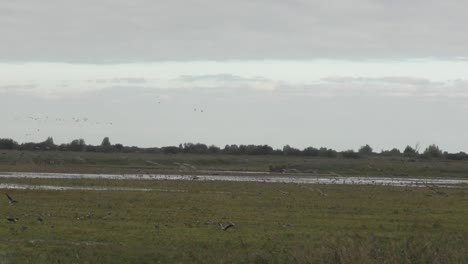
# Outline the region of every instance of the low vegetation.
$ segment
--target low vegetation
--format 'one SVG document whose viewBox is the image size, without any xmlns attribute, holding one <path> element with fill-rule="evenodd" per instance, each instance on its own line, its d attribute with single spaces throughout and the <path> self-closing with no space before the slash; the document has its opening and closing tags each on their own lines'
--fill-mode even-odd
<svg viewBox="0 0 468 264">
<path fill-rule="evenodd" d="M 153 189 L 149 192 L 8 190 L 8 194 L 19 202 L 10 206 L 4 194 L 0 230 L 0 263 L 6 263 L 464 263 L 468 257 L 468 187 L 446 189 L 385 187 L 381 186 L 355 186 L 220 182 L 174 181 L 61 180 L 46 179 L 3 179 L 3 183 L 43 185 L 143 187 Z M 219 227 L 230 222 L 236 225 L 224 231 Z M 6 216 L 18 218 L 17 222 L 7 222 Z M 43 222 L 37 219 L 40 214 Z"/>
<path fill-rule="evenodd" d="M 0 154 L 0 171 L 39 172 L 99 173 L 109 173 L 120 174 L 125 173 L 148 174 L 164 173 L 171 174 L 222 174 L 233 173 L 240 174 L 250 171 L 286 175 L 323 175 L 336 176 L 343 175 L 398 177 L 427 177 L 468 178 L 468 163 L 462 160 L 430 159 L 403 157 L 389 157 L 371 156 L 364 158 L 335 158 L 313 157 L 270 155 L 250 155 L 178 154 L 171 155 L 160 153 L 151 153 L 93 152 L 51 151 L 36 151 L 2 150 Z"/>
</svg>

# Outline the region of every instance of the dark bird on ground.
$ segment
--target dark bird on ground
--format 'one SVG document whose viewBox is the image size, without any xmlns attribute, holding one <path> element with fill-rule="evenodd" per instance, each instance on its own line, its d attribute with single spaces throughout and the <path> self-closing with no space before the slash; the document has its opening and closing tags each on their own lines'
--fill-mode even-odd
<svg viewBox="0 0 468 264">
<path fill-rule="evenodd" d="M 11 216 L 7 216 L 6 219 L 8 222 L 15 223 L 20 219 L 12 217 Z"/>
<path fill-rule="evenodd" d="M 220 223 L 220 226 L 223 231 L 225 231 L 230 228 L 235 226 L 235 224 L 231 222 L 230 222 L 226 225 L 224 227 L 222 223 Z"/>
<path fill-rule="evenodd" d="M 43 222 L 43 220 L 44 220 L 42 215 L 40 213 L 37 217 L 37 219 L 39 222 Z"/>
<path fill-rule="evenodd" d="M 12 197 L 7 194 L 6 193 L 6 197 L 8 198 L 10 204 L 15 204 L 18 202 L 12 198 Z"/>
</svg>

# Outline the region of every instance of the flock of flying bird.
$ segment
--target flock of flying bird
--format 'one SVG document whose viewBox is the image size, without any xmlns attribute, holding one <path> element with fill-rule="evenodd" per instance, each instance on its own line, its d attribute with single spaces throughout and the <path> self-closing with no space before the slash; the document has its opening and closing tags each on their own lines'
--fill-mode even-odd
<svg viewBox="0 0 468 264">
<path fill-rule="evenodd" d="M 29 115 L 27 116 L 15 116 L 14 119 L 16 121 L 26 120 L 30 122 L 34 122 L 36 123 L 36 127 L 30 130 L 25 133 L 25 136 L 32 136 L 38 133 L 40 133 L 41 129 L 37 127 L 38 126 L 46 125 L 71 124 L 75 125 L 104 126 L 112 126 L 114 122 L 108 121 L 103 121 L 91 120 L 87 117 L 74 117 L 68 118 L 58 117 L 54 117 L 46 115 L 41 116 L 37 115 Z"/>
<path fill-rule="evenodd" d="M 100 126 L 105 125 L 112 126 L 114 122 L 106 121 L 101 121 L 91 120 L 87 117 L 81 117 L 83 118 L 75 117 L 68 118 L 58 117 L 54 117 L 46 115 L 42 116 L 29 115 L 23 117 L 19 116 L 15 116 L 13 119 L 17 121 L 22 120 L 26 120 L 33 121 L 40 125 L 55 123 L 56 124 L 62 124 L 66 123 L 73 124 L 84 124 L 96 126 Z M 25 136 L 31 136 L 35 134 L 40 132 L 42 130 L 39 128 L 35 128 L 25 133 Z M 205 113 L 204 109 L 198 108 L 193 108 L 193 112 Z M 157 103 L 161 105 L 161 100 L 158 96 Z"/>
<path fill-rule="evenodd" d="M 6 193 L 6 196 L 9 202 L 10 206 L 12 206 L 18 203 L 18 201 L 17 201 L 10 196 L 10 195 Z M 11 223 L 15 223 L 20 219 L 10 216 L 6 216 L 6 220 Z M 43 216 L 40 214 L 38 214 L 37 219 L 39 222 L 43 222 L 44 220 Z"/>
</svg>

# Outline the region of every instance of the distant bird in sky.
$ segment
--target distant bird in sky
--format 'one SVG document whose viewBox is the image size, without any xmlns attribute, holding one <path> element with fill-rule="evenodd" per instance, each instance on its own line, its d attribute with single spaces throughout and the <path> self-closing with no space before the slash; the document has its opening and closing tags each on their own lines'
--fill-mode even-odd
<svg viewBox="0 0 468 264">
<path fill-rule="evenodd" d="M 10 204 L 12 205 L 17 203 L 17 201 L 12 198 L 12 197 L 7 194 L 6 193 L 6 197 L 8 198 Z"/>
</svg>

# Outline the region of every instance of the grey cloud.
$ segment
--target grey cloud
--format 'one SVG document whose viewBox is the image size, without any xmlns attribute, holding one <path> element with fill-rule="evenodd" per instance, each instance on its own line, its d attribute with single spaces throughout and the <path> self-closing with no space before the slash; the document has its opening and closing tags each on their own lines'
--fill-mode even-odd
<svg viewBox="0 0 468 264">
<path fill-rule="evenodd" d="M 389 76 L 385 77 L 374 78 L 362 77 L 329 77 L 320 79 L 323 81 L 335 83 L 377 83 L 398 84 L 415 85 L 419 86 L 423 86 L 443 85 L 443 82 L 436 82 L 423 78 L 408 77 L 400 76 Z"/>
<path fill-rule="evenodd" d="M 449 97 L 453 98 L 455 97 L 468 99 L 468 80 L 463 79 L 441 82 L 431 81 L 423 78 L 399 77 L 365 78 L 363 77 L 332 77 L 321 79 L 321 82 L 310 84 L 283 84 L 277 91 L 297 97 L 309 96 L 330 97 L 357 97 L 361 96 L 384 97 L 429 98 L 436 101 L 442 101 Z"/>
<path fill-rule="evenodd" d="M 39 86 L 35 84 L 25 84 L 23 85 L 0 85 L 0 91 L 23 91 L 33 89 Z"/>
<path fill-rule="evenodd" d="M 119 78 L 105 79 L 87 80 L 87 82 L 98 83 L 119 83 L 138 84 L 143 84 L 147 83 L 147 80 L 144 78 L 132 77 L 128 77 L 126 78 Z"/>
<path fill-rule="evenodd" d="M 0 30 L 2 37 L 0 44 L 0 61 L 36 61 L 105 62 L 171 60 L 275 59 L 351 58 L 356 59 L 375 57 L 395 58 L 418 57 L 459 57 L 468 55 L 468 35 L 466 31 L 468 2 L 456 0 L 400 1 L 374 0 L 344 0 L 320 1 L 298 0 L 287 1 L 271 0 L 251 1 L 247 0 L 231 1 L 206 0 L 198 1 L 154 1 L 144 0 L 124 1 L 84 0 L 80 1 L 62 0 L 18 0 L 0 2 Z"/>
<path fill-rule="evenodd" d="M 268 79 L 263 77 L 255 77 L 251 78 L 245 77 L 229 74 L 212 74 L 208 75 L 183 75 L 176 79 L 176 80 L 186 82 L 210 81 L 223 82 L 255 82 L 272 81 Z"/>
<path fill-rule="evenodd" d="M 115 78 L 111 80 L 113 82 L 122 83 L 138 84 L 142 84 L 147 83 L 147 80 L 143 78 Z"/>
<path fill-rule="evenodd" d="M 281 84 L 281 82 L 258 76 L 254 77 L 246 77 L 229 74 L 215 74 L 211 75 L 183 75 L 176 79 L 175 80 L 176 82 L 181 84 L 183 88 L 191 87 L 191 89 L 196 89 L 200 90 L 203 89 L 229 90 L 233 90 L 237 91 L 241 89 L 271 91 L 277 89 Z"/>
<path fill-rule="evenodd" d="M 171 81 L 161 84 L 149 82 L 142 78 L 117 78 L 94 80 L 87 80 L 91 84 L 84 90 L 81 82 L 67 81 L 65 90 L 63 82 L 39 86 L 35 85 L 8 85 L 0 86 L 0 91 L 44 97 L 61 98 L 72 97 L 94 91 L 102 91 L 110 89 L 132 89 L 141 94 L 139 88 L 149 90 L 162 91 L 178 93 L 184 92 L 199 93 L 200 96 L 215 95 L 222 100 L 226 97 L 235 97 L 256 98 L 253 100 L 262 100 L 254 96 L 282 99 L 271 95 L 280 94 L 284 97 L 347 97 L 365 96 L 384 97 L 423 97 L 436 99 L 451 97 L 468 98 L 468 79 L 462 79 L 451 80 L 444 82 L 432 81 L 428 79 L 403 76 L 390 76 L 378 78 L 336 76 L 322 79 L 309 83 L 297 83 L 272 80 L 261 76 L 249 77 L 227 74 L 211 74 L 209 75 L 183 75 Z M 128 95 L 122 95 L 123 100 L 127 99 Z"/>
</svg>

